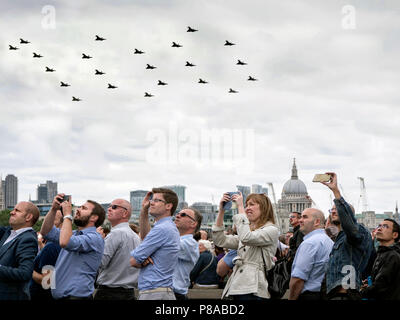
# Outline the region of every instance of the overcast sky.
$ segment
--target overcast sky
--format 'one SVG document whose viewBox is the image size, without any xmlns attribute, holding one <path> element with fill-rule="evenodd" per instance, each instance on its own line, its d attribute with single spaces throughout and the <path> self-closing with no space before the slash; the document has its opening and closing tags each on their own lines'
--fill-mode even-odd
<svg viewBox="0 0 400 320">
<path fill-rule="evenodd" d="M 273 181 L 277 200 L 281 198 L 282 185 L 290 178 L 292 164 L 295 157 L 299 175 L 318 207 L 326 211 L 330 206 L 330 192 L 324 185 L 311 183 L 314 173 L 336 172 L 346 198 L 361 211 L 359 176 L 365 179 L 369 209 L 379 212 L 392 211 L 400 197 L 399 111 L 400 93 L 399 53 L 400 22 L 398 1 L 268 1 L 153 0 L 131 1 L 42 1 L 16 0 L 0 3 L 0 58 L 0 171 L 1 175 L 14 174 L 19 178 L 19 200 L 36 199 L 36 186 L 48 180 L 58 181 L 59 192 L 71 194 L 74 203 L 79 204 L 89 199 L 110 203 L 115 197 L 129 199 L 129 191 L 173 184 L 187 185 L 186 196 L 189 204 L 197 201 L 218 202 L 223 192 L 234 190 L 236 185 L 266 184 Z M 19 38 L 30 40 L 30 44 L 19 44 Z M 95 41 L 95 34 L 104 37 L 106 41 Z M 133 54 L 135 48 L 143 50 L 146 54 Z M 70 87 L 60 87 L 60 80 L 69 83 Z M 45 72 L 45 66 L 56 69 L 53 73 Z M 155 65 L 156 69 L 147 71 L 146 64 Z M 171 47 L 173 41 L 182 44 L 180 48 Z M 226 40 L 233 42 L 235 46 L 223 46 Z M 186 32 L 188 26 L 195 28 L 198 32 Z M 39 59 L 33 57 L 33 51 L 44 56 Z M 90 55 L 92 59 L 81 59 L 82 53 Z M 103 71 L 105 75 L 94 75 L 95 69 Z M 208 84 L 198 84 L 199 77 L 206 80 Z M 169 84 L 164 86 L 157 85 L 159 79 Z M 20 50 L 9 50 L 9 45 L 17 46 Z M 118 89 L 106 89 L 109 82 Z M 186 60 L 196 67 L 185 67 Z M 72 102 L 72 95 L 83 100 Z M 154 97 L 144 97 L 145 92 L 152 93 Z M 247 81 L 250 75 L 259 81 Z M 236 65 L 238 59 L 248 64 Z M 231 87 L 238 93 L 227 93 Z"/>
</svg>

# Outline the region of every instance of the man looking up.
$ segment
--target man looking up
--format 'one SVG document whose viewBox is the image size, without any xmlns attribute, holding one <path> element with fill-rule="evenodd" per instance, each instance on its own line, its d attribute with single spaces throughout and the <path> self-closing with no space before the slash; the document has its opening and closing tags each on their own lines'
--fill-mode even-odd
<svg viewBox="0 0 400 320">
<path fill-rule="evenodd" d="M 96 231 L 97 227 L 101 226 L 105 218 L 105 212 L 101 205 L 94 201 L 88 200 L 76 210 L 76 215 L 72 217 L 72 209 L 71 198 L 66 201 L 63 200 L 65 194 L 61 193 L 56 196 L 53 201 L 52 207 L 45 217 L 40 233 L 49 241 L 59 242 L 61 248 L 55 267 L 55 287 L 52 291 L 52 295 L 54 299 L 92 299 L 92 295 L 94 291 L 94 283 L 104 250 L 104 241 L 100 234 Z M 55 214 L 61 207 L 64 215 L 64 220 L 60 231 L 54 225 Z M 72 222 L 78 227 L 78 230 L 72 231 Z"/>
<path fill-rule="evenodd" d="M 152 192 L 148 192 L 143 201 L 139 220 L 140 226 L 140 235 L 143 241 L 136 249 L 131 252 L 131 265 L 137 268 L 141 268 L 138 281 L 139 295 L 139 300 L 176 300 L 173 290 L 173 274 L 178 261 L 178 254 L 180 247 L 180 236 L 175 224 L 172 220 L 172 216 L 176 209 L 178 204 L 178 197 L 174 191 L 164 188 L 153 188 Z M 155 224 L 151 230 L 148 221 L 148 213 L 155 218 Z"/>
<path fill-rule="evenodd" d="M 19 202 L 10 213 L 9 221 L 10 227 L 0 227 L 0 300 L 29 300 L 30 297 L 28 284 L 32 276 L 34 265 L 34 260 L 38 250 L 38 245 L 36 232 L 32 228 L 38 219 L 40 214 L 39 210 L 32 202 Z"/>
<path fill-rule="evenodd" d="M 289 222 L 290 224 L 293 228 L 293 235 L 289 240 L 288 264 L 288 269 L 291 270 L 292 264 L 297 250 L 301 243 L 302 243 L 304 235 L 299 229 L 300 229 L 300 225 L 301 213 L 296 211 L 294 211 L 290 213 L 289 218 Z"/>
<path fill-rule="evenodd" d="M 334 172 L 328 172 L 332 179 L 328 182 L 320 182 L 330 188 L 334 195 L 334 204 L 331 211 L 332 222 L 338 227 L 339 232 L 336 238 L 330 257 L 326 274 L 326 292 L 328 299 L 337 300 L 357 300 L 361 298 L 359 291 L 361 284 L 361 274 L 367 266 L 372 251 L 373 245 L 369 231 L 365 227 L 358 223 L 355 217 L 354 210 L 342 197 L 338 187 L 337 176 Z"/>
<path fill-rule="evenodd" d="M 114 199 L 108 208 L 108 221 L 110 221 L 112 227 L 111 232 L 105 237 L 105 246 L 97 280 L 97 288 L 94 300 L 131 300 L 135 299 L 134 288 L 137 287 L 139 269 L 132 268 L 129 261 L 130 253 L 133 250 L 140 244 L 140 237 L 129 227 L 129 221 L 132 209 L 130 203 L 123 199 Z"/>
<path fill-rule="evenodd" d="M 176 215 L 175 222 L 176 226 L 180 234 L 180 248 L 178 256 L 178 263 L 173 275 L 173 289 L 177 300 L 187 300 L 187 295 L 190 284 L 190 273 L 199 258 L 198 242 L 192 236 L 201 228 L 202 216 L 200 212 L 193 208 L 187 208 L 182 210 Z"/>
<path fill-rule="evenodd" d="M 400 300 L 400 244 L 399 246 L 400 229 L 399 225 L 394 219 L 385 219 L 378 227 L 376 233 L 376 237 L 379 243 L 376 259 L 373 266 L 371 274 L 372 285 L 370 287 L 366 284 L 362 286 L 362 296 L 366 298 L 378 300 Z"/>
<path fill-rule="evenodd" d="M 297 250 L 293 264 L 289 286 L 290 291 L 289 296 L 289 300 L 320 300 L 320 294 L 321 284 L 325 274 L 325 267 L 329 259 L 329 255 L 333 246 L 333 242 L 326 234 L 324 229 L 325 221 L 324 214 L 319 210 L 312 208 L 304 210 L 301 217 L 299 230 L 304 234 L 304 239 Z"/>
</svg>

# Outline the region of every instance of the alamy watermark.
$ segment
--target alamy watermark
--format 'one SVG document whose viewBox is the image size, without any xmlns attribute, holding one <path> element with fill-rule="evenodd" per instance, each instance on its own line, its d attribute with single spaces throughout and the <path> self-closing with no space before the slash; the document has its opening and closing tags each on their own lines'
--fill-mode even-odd
<svg viewBox="0 0 400 320">
<path fill-rule="evenodd" d="M 41 21 L 41 25 L 43 29 L 55 29 L 56 27 L 56 10 L 54 6 L 50 5 L 47 5 L 43 7 L 41 11 L 42 15 L 44 15 Z"/>
<path fill-rule="evenodd" d="M 147 132 L 146 141 L 151 143 L 146 152 L 146 160 L 149 164 L 156 165 L 193 165 L 199 168 L 216 167 L 248 172 L 254 170 L 255 154 L 255 134 L 254 129 L 202 128 L 200 129 L 184 128 L 180 129 L 176 123 L 171 122 L 167 130 L 157 129 L 151 129 Z"/>
</svg>

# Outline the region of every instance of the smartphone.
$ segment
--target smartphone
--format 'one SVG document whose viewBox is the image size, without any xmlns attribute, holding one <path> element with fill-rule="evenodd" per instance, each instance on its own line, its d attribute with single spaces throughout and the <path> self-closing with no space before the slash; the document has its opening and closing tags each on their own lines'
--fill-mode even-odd
<svg viewBox="0 0 400 320">
<path fill-rule="evenodd" d="M 329 182 L 331 180 L 331 176 L 328 174 L 315 174 L 315 175 L 312 181 L 315 182 Z"/>
<path fill-rule="evenodd" d="M 231 201 L 225 202 L 224 207 L 223 207 L 225 211 L 233 209 L 236 209 L 236 203 L 233 203 L 232 200 L 229 200 Z M 226 192 L 229 194 L 230 198 L 230 199 L 232 199 L 232 195 L 237 194 L 241 194 L 237 191 L 235 192 Z"/>
</svg>

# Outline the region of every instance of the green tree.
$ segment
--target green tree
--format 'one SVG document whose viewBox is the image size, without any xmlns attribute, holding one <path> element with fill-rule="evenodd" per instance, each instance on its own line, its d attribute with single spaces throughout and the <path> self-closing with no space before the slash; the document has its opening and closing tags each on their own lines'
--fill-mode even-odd
<svg viewBox="0 0 400 320">
<path fill-rule="evenodd" d="M 5 209 L 7 210 L 4 210 L 0 211 L 0 226 L 9 226 L 9 218 L 11 210 Z"/>
</svg>

